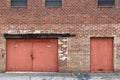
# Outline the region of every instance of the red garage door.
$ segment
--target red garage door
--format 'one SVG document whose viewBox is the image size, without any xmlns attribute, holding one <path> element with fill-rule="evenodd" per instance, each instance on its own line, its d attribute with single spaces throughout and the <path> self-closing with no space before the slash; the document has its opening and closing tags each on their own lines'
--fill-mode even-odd
<svg viewBox="0 0 120 80">
<path fill-rule="evenodd" d="M 48 72 L 52 71 L 53 72 L 57 72 L 58 68 L 57 66 L 58 62 L 58 58 L 57 51 L 58 50 L 57 46 L 58 42 L 57 44 L 57 39 L 7 39 L 7 71 L 30 71 L 39 72 L 37 71 L 42 72 Z"/>
<path fill-rule="evenodd" d="M 91 72 L 113 72 L 113 38 L 91 38 Z"/>
<path fill-rule="evenodd" d="M 33 71 L 37 71 L 46 72 L 47 71 L 48 72 L 53 71 L 51 72 L 56 72 L 58 70 L 57 67 L 58 60 L 57 55 L 57 39 L 49 39 L 51 40 L 46 39 L 42 39 L 40 40 L 35 40 L 33 43 L 33 52 L 34 54 L 32 55 L 36 57 L 34 57 L 33 66 Z"/>
</svg>

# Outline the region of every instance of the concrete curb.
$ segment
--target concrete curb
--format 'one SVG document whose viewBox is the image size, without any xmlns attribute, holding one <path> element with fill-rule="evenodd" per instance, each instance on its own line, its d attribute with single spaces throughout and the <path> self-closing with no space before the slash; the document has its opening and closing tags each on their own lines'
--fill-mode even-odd
<svg viewBox="0 0 120 80">
<path fill-rule="evenodd" d="M 0 73 L 0 80 L 120 80 L 120 73 Z"/>
</svg>

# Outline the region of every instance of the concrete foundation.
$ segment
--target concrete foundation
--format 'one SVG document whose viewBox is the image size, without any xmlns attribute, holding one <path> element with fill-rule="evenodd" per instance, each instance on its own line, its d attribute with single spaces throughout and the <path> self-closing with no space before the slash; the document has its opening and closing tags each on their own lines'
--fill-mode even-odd
<svg viewBox="0 0 120 80">
<path fill-rule="evenodd" d="M 120 73 L 3 73 L 1 74 L 0 75 L 0 80 L 120 80 Z"/>
</svg>

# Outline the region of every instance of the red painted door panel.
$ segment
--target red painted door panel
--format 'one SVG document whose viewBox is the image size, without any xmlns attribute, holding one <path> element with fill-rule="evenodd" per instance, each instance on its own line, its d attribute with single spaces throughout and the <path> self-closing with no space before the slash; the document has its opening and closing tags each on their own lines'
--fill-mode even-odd
<svg viewBox="0 0 120 80">
<path fill-rule="evenodd" d="M 90 45 L 91 49 L 91 72 L 113 72 L 113 38 L 91 38 L 91 47 Z"/>
<path fill-rule="evenodd" d="M 41 72 L 57 72 L 58 70 L 57 65 L 58 67 L 57 63 L 58 65 L 58 61 L 57 57 L 58 59 L 57 55 L 58 57 L 57 52 L 57 39 L 40 39 L 42 40 L 37 40 L 33 42 L 33 54 L 34 52 L 33 57 L 34 55 L 33 64 L 33 71 L 38 72 L 38 71 Z"/>
<path fill-rule="evenodd" d="M 53 72 L 57 72 L 58 70 L 58 57 L 57 53 L 58 47 L 57 39 L 7 39 L 7 71 L 23 71 L 27 72 L 25 71 L 41 72 L 48 72 L 52 71 Z"/>
<path fill-rule="evenodd" d="M 32 61 L 30 57 L 31 56 L 32 44 L 32 43 L 27 40 L 21 39 L 23 40 L 15 39 L 7 39 L 7 71 L 31 71 L 32 67 Z"/>
</svg>

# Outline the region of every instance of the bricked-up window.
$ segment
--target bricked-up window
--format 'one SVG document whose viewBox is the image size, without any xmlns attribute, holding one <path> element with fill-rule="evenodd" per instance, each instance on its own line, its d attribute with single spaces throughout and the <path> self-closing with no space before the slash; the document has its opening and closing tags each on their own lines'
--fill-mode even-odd
<svg viewBox="0 0 120 80">
<path fill-rule="evenodd" d="M 101 6 L 114 6 L 115 4 L 115 0 L 98 0 L 98 5 Z"/>
<path fill-rule="evenodd" d="M 62 6 L 62 0 L 46 0 L 46 6 Z"/>
<path fill-rule="evenodd" d="M 27 6 L 27 0 L 11 0 L 11 6 Z"/>
</svg>

